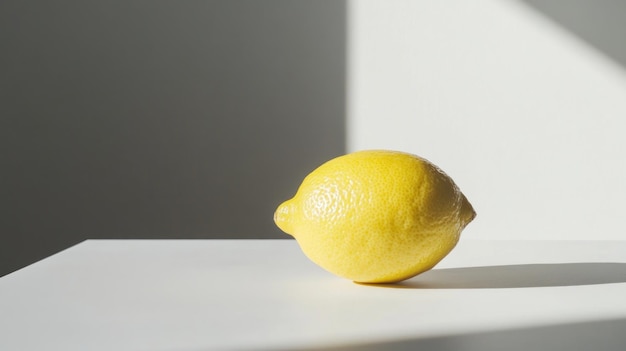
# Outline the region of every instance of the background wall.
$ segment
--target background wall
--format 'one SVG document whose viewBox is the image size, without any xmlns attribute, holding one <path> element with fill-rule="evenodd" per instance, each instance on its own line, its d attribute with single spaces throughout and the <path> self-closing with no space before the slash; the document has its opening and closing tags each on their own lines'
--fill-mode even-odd
<svg viewBox="0 0 626 351">
<path fill-rule="evenodd" d="M 389 148 L 421 154 L 440 166 L 455 179 L 478 213 L 478 218 L 464 230 L 464 238 L 515 239 L 625 239 L 626 225 L 623 220 L 626 180 L 626 71 L 625 66 L 626 4 L 613 1 L 535 1 L 497 0 L 432 2 L 431 1 L 349 1 L 348 118 L 348 149 Z"/>
<path fill-rule="evenodd" d="M 272 223 L 273 210 L 280 202 L 292 196 L 303 177 L 320 163 L 345 151 L 345 3 L 341 1 L 204 1 L 0 1 L 0 276 L 88 238 L 287 238 Z"/>
<path fill-rule="evenodd" d="M 303 176 L 318 164 L 345 151 L 368 148 L 393 148 L 421 154 L 443 167 L 457 181 L 479 212 L 477 220 L 465 230 L 465 238 L 578 239 L 624 239 L 625 225 L 621 223 L 626 173 L 623 132 L 626 128 L 626 60 L 624 2 L 606 0 L 481 0 L 476 2 L 376 1 L 341 1 L 112 1 L 0 1 L 0 276 L 88 238 L 286 238 L 272 224 L 272 212 L 279 202 L 292 195 Z"/>
</svg>

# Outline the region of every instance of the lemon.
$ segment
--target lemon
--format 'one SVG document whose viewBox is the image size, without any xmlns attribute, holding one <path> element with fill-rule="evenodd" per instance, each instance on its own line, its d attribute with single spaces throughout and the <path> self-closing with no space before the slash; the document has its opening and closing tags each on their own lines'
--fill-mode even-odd
<svg viewBox="0 0 626 351">
<path fill-rule="evenodd" d="M 282 203 L 274 213 L 274 221 L 281 230 L 293 236 L 306 256 L 324 269 L 339 276 L 361 283 L 382 283 L 397 282 L 414 276 L 430 269 L 443 259 L 455 246 L 463 229 L 476 215 L 471 205 L 450 177 L 433 164 L 418 156 L 402 152 L 383 150 L 370 150 L 356 152 L 338 157 L 325 163 L 306 176 L 293 198 Z"/>
</svg>

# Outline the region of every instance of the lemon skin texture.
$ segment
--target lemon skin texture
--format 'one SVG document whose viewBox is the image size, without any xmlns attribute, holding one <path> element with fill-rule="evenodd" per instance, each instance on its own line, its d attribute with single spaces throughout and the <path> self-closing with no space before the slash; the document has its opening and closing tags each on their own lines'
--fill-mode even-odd
<svg viewBox="0 0 626 351">
<path fill-rule="evenodd" d="M 429 161 L 412 154 L 385 150 L 367 150 L 340 156 L 325 163 L 309 174 L 303 181 L 293 198 L 282 203 L 274 213 L 274 221 L 281 230 L 293 236 L 306 256 L 324 269 L 339 276 L 361 283 L 390 283 L 407 279 L 430 269 L 443 259 L 457 244 L 462 230 L 476 215 L 471 205 L 450 177 Z"/>
</svg>

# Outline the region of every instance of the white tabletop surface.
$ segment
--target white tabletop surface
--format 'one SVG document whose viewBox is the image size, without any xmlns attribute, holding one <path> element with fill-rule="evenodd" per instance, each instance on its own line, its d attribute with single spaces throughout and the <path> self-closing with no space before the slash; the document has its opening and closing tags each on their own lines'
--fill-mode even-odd
<svg viewBox="0 0 626 351">
<path fill-rule="evenodd" d="M 360 285 L 334 276 L 309 262 L 293 240 L 89 240 L 0 279 L 0 350 L 271 350 L 275 349 L 392 350 L 423 348 L 429 350 L 626 350 L 626 241 L 500 241 L 462 240 L 454 251 L 433 270 L 400 284 L 378 286 Z"/>
</svg>

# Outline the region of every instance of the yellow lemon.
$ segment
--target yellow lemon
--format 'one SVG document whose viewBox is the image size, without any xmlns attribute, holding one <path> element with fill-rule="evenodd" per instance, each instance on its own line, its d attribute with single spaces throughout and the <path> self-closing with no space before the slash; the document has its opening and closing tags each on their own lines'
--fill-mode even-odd
<svg viewBox="0 0 626 351">
<path fill-rule="evenodd" d="M 323 268 L 339 276 L 363 283 L 378 283 L 395 282 L 407 279 L 432 268 L 454 248 L 463 229 L 476 215 L 471 205 L 450 177 L 429 161 L 414 155 L 396 151 L 372 150 L 347 154 L 328 161 L 309 174 L 303 181 L 294 197 L 280 205 L 273 216 L 278 227 L 295 238 L 306 256 Z"/>
</svg>

